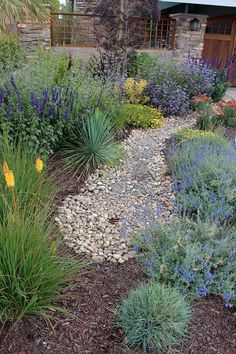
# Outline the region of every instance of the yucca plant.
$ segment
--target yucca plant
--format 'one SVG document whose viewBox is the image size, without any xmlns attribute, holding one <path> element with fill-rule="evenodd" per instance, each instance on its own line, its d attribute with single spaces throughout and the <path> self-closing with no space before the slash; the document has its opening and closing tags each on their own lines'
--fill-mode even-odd
<svg viewBox="0 0 236 354">
<path fill-rule="evenodd" d="M 5 215 L 5 222 L 0 226 L 0 321 L 10 320 L 15 321 L 32 314 L 43 315 L 50 309 L 55 308 L 55 302 L 60 296 L 61 291 L 65 286 L 65 282 L 69 281 L 82 266 L 82 263 L 76 261 L 65 255 L 60 254 L 57 250 L 58 244 L 52 237 L 52 224 L 49 223 L 47 216 L 50 206 L 46 206 L 43 211 L 24 214 L 23 212 Z"/>
<path fill-rule="evenodd" d="M 125 333 L 126 344 L 132 348 L 142 347 L 144 351 L 150 350 L 154 350 L 160 353 L 165 353 L 180 341 L 186 333 L 187 328 L 191 315 L 191 311 L 189 305 L 176 289 L 169 288 L 157 283 L 153 283 L 143 285 L 135 290 L 131 291 L 127 299 L 124 300 L 119 309 L 119 324 L 123 329 Z"/>
<path fill-rule="evenodd" d="M 114 164 L 118 162 L 122 156 L 122 151 L 120 146 L 114 137 L 114 128 L 109 118 L 97 109 L 94 113 L 90 113 L 81 123 L 77 129 L 64 145 L 62 153 L 66 165 L 78 172 L 82 174 L 89 172 L 104 164 Z"/>
</svg>

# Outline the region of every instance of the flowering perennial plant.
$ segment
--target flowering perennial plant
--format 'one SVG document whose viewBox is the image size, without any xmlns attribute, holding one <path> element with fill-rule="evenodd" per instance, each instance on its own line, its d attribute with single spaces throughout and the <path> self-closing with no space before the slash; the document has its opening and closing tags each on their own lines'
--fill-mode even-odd
<svg viewBox="0 0 236 354">
<path fill-rule="evenodd" d="M 61 147 L 63 142 L 72 132 L 77 126 L 79 121 L 90 112 L 98 108 L 107 113 L 115 122 L 118 108 L 118 99 L 115 94 L 110 90 L 112 86 L 110 82 L 103 82 L 92 78 L 86 77 L 82 69 L 76 67 L 69 72 L 66 71 L 66 78 L 54 81 L 48 72 L 49 80 L 44 80 L 36 70 L 33 84 L 28 80 L 24 71 L 17 74 L 2 82 L 0 86 L 0 136 L 5 135 L 11 143 L 19 143 L 31 151 L 33 155 L 38 155 L 45 157 Z M 53 72 L 53 63 L 51 63 L 52 67 Z"/>
<path fill-rule="evenodd" d="M 222 98 L 228 87 L 229 86 L 228 81 L 230 72 L 228 68 L 224 68 L 222 71 L 219 67 L 213 63 L 209 63 L 203 59 L 200 61 L 190 57 L 183 61 L 180 67 L 180 75 L 182 74 L 183 81 L 186 86 L 187 87 L 191 97 L 201 94 L 204 94 L 217 101 Z"/>
<path fill-rule="evenodd" d="M 148 93 L 150 100 L 150 104 L 154 107 L 158 108 L 164 115 L 184 115 L 189 113 L 191 105 L 190 104 L 189 94 L 187 89 L 176 82 L 171 80 L 167 80 L 161 84 L 156 85 L 152 87 L 152 82 L 149 82 Z"/>
<path fill-rule="evenodd" d="M 175 137 L 178 141 L 179 144 L 181 144 L 187 141 L 190 141 L 197 138 L 201 138 L 203 140 L 205 139 L 209 141 L 211 138 L 216 140 L 219 139 L 219 141 L 224 142 L 224 139 L 219 135 L 211 131 L 207 131 L 195 129 L 187 128 L 183 128 L 174 134 L 173 137 Z"/>
<path fill-rule="evenodd" d="M 11 77 L 10 83 L 5 83 L 4 88 L 0 89 L 0 134 L 7 136 L 10 142 L 19 143 L 23 146 L 25 145 L 33 154 L 39 153 L 44 156 L 50 154 L 58 145 L 62 139 L 63 135 L 67 133 L 72 127 L 75 121 L 74 116 L 74 96 L 69 86 L 65 90 L 55 87 L 51 87 L 51 89 L 44 89 L 41 94 L 36 95 L 32 91 L 29 98 L 21 94 L 20 90 L 17 86 L 13 77 Z"/>
<path fill-rule="evenodd" d="M 196 96 L 194 99 L 195 108 L 198 112 L 198 127 L 203 130 L 213 130 L 219 126 L 228 127 L 232 127 L 236 125 L 236 101 L 228 101 L 222 100 L 218 102 L 214 103 L 209 99 L 202 97 Z"/>
<path fill-rule="evenodd" d="M 142 128 L 147 128 L 149 127 L 154 128 L 162 126 L 164 124 L 163 119 L 164 118 L 161 112 L 155 108 L 140 104 L 124 104 L 124 105 L 121 109 L 119 114 L 125 117 L 125 121 L 131 126 Z"/>
<path fill-rule="evenodd" d="M 177 200 L 182 211 L 193 217 L 200 218 L 201 220 L 227 224 L 232 222 L 235 218 L 236 206 L 236 151 L 230 144 L 218 136 L 211 136 L 197 137 L 178 146 L 173 142 L 170 160 L 170 168 L 172 173 L 177 194 Z"/>
<path fill-rule="evenodd" d="M 42 172 L 43 168 L 43 161 L 38 157 L 37 157 L 35 162 L 35 166 L 38 173 L 40 174 Z"/>
<path fill-rule="evenodd" d="M 198 95 L 193 97 L 193 103 L 197 104 L 202 103 L 209 102 L 210 100 L 209 96 L 208 96 L 204 94 L 200 94 Z"/>
<path fill-rule="evenodd" d="M 191 299 L 193 299 L 211 294 L 216 294 L 221 295 L 227 306 L 232 306 L 231 303 L 236 297 L 235 287 L 236 275 L 236 252 L 233 246 L 236 234 L 236 228 L 226 230 L 215 225 L 201 222 L 195 223 L 179 222 L 159 225 L 152 229 L 136 235 L 134 241 L 136 250 L 139 250 L 139 260 L 144 266 L 149 276 L 160 282 L 174 286 Z"/>
<path fill-rule="evenodd" d="M 123 87 L 126 97 L 127 100 L 132 104 L 136 104 L 143 103 L 147 101 L 147 96 L 145 99 L 144 95 L 144 91 L 147 86 L 147 81 L 142 79 L 138 81 L 133 78 L 129 77 L 131 78 L 127 78 L 125 82 Z"/>
<path fill-rule="evenodd" d="M 221 70 L 213 65 L 204 61 L 205 60 L 198 61 L 192 58 L 188 58 L 181 63 L 177 65 L 174 62 L 160 63 L 154 67 L 153 71 L 148 80 L 147 94 L 150 98 L 150 103 L 161 110 L 164 114 L 181 115 L 187 114 L 192 109 L 196 102 L 193 102 L 197 99 L 200 102 L 207 101 L 211 99 L 218 101 L 222 98 L 228 87 L 228 83 L 229 73 L 228 69 Z"/>
</svg>

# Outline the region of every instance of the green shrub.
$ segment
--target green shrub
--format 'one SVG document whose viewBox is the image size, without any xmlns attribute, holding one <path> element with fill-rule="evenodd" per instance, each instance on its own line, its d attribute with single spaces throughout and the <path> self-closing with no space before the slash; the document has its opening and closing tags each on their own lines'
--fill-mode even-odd
<svg viewBox="0 0 236 354">
<path fill-rule="evenodd" d="M 131 77 L 140 77 L 144 79 L 149 79 L 150 75 L 151 74 L 153 70 L 153 66 L 155 62 L 156 61 L 154 57 L 153 57 L 147 53 L 139 53 L 135 51 L 131 51 L 128 53 L 127 72 L 128 76 Z"/>
<path fill-rule="evenodd" d="M 121 108 L 118 116 L 122 116 L 124 121 L 126 121 L 128 125 L 135 127 L 142 128 L 147 128 L 149 127 L 154 128 L 159 127 L 163 125 L 163 118 L 164 118 L 160 111 L 154 108 L 147 106 L 139 104 L 124 104 Z"/>
<path fill-rule="evenodd" d="M 234 244 L 235 242 L 236 228 L 226 229 L 213 223 L 183 221 L 179 220 L 168 224 L 159 224 L 141 233 L 135 235 L 134 239 L 135 249 L 139 251 L 138 259 L 146 270 L 148 275 L 156 281 L 178 288 L 180 292 L 192 300 L 204 296 L 212 294 L 220 295 L 225 301 L 227 306 L 231 306 L 232 301 L 236 300 L 236 295 L 234 290 L 235 284 L 235 275 L 236 267 L 235 260 L 236 256 Z"/>
<path fill-rule="evenodd" d="M 65 144 L 62 150 L 62 154 L 65 162 L 68 166 L 82 173 L 86 173 L 104 164 L 113 164 L 118 162 L 122 156 L 122 152 L 119 144 L 115 141 L 114 134 L 114 129 L 108 117 L 101 112 L 97 110 L 93 113 L 89 114 L 82 122 L 78 128 Z"/>
<path fill-rule="evenodd" d="M 236 112 L 235 107 L 231 107 L 229 102 L 227 107 L 227 102 L 223 101 L 223 105 L 221 107 L 221 101 L 217 104 L 212 104 L 212 102 L 203 102 L 197 105 L 198 114 L 197 125 L 199 129 L 204 130 L 213 130 L 219 127 L 232 127 L 236 126 Z"/>
<path fill-rule="evenodd" d="M 50 209 L 46 206 L 43 212 L 34 212 L 25 214 L 21 213 L 9 214 L 5 216 L 5 222 L 0 225 L 0 315 L 1 321 L 10 320 L 18 320 L 23 317 L 35 314 L 39 315 L 43 315 L 50 309 L 54 307 L 55 302 L 59 297 L 61 291 L 65 286 L 65 282 L 69 281 L 75 273 L 82 265 L 74 261 L 67 256 L 60 255 L 57 251 L 58 242 L 52 240 L 52 226 L 48 220 L 47 215 Z"/>
<path fill-rule="evenodd" d="M 214 89 L 211 95 L 212 98 L 214 102 L 218 102 L 223 99 L 224 96 L 227 90 L 230 86 L 230 84 L 228 80 L 229 76 L 230 70 L 229 68 L 226 68 L 222 70 L 218 70 L 215 72 L 215 76 Z"/>
<path fill-rule="evenodd" d="M 178 343 L 186 333 L 188 323 L 190 322 L 191 312 L 189 305 L 179 293 L 174 289 L 166 287 L 158 283 L 154 283 L 152 284 L 144 285 L 137 289 L 130 292 L 128 297 L 121 305 L 119 311 L 119 323 L 125 332 L 127 345 L 134 348 L 138 347 L 142 347 L 144 351 L 151 350 L 156 350 L 160 353 L 166 353 L 166 351 Z"/>
<path fill-rule="evenodd" d="M 226 107 L 222 109 L 222 112 L 223 114 L 213 117 L 214 123 L 215 127 L 216 126 L 233 127 L 236 126 L 236 112 L 235 108 L 227 107 Z"/>
<path fill-rule="evenodd" d="M 211 111 L 211 102 L 203 102 L 199 104 L 198 103 L 197 110 L 198 110 L 197 127 L 201 130 L 205 130 L 205 131 L 214 129 L 213 115 Z"/>
<path fill-rule="evenodd" d="M 69 61 L 68 55 L 64 53 L 64 54 L 59 57 L 59 60 L 58 60 L 54 78 L 53 83 L 54 84 L 57 86 L 58 86 L 62 85 L 67 78 Z"/>
<path fill-rule="evenodd" d="M 21 48 L 19 40 L 17 37 L 10 35 L 4 35 L 0 37 L 0 72 L 5 71 L 10 73 L 11 72 L 21 67 L 21 65 L 25 62 L 26 56 L 24 50 Z"/>
</svg>

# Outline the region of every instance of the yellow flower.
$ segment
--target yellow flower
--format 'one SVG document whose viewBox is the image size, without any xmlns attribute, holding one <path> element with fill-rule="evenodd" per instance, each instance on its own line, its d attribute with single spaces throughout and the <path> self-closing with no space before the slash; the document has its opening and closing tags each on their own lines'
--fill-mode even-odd
<svg viewBox="0 0 236 354">
<path fill-rule="evenodd" d="M 15 186 L 14 174 L 13 173 L 11 170 L 9 170 L 4 173 L 5 177 L 6 185 L 8 188 L 14 188 Z"/>
<path fill-rule="evenodd" d="M 116 84 L 114 88 L 114 93 L 117 94 L 121 93 L 120 92 L 120 89 Z"/>
<path fill-rule="evenodd" d="M 3 170 L 4 174 L 8 172 L 9 171 L 9 167 L 6 161 L 4 161 L 3 164 Z"/>
<path fill-rule="evenodd" d="M 148 84 L 146 80 L 135 81 L 135 79 L 130 77 L 131 78 L 127 78 L 124 84 L 124 88 L 123 86 L 127 98 L 130 103 L 137 104 L 141 102 L 145 101 L 147 100 L 146 96 L 144 99 L 143 94 L 143 92 L 147 85 Z"/>
<path fill-rule="evenodd" d="M 174 134 L 178 140 L 178 141 L 180 145 L 188 140 L 198 139 L 199 138 L 203 139 L 208 138 L 215 138 L 221 140 L 223 140 L 219 135 L 213 132 L 209 131 L 205 131 L 194 129 L 188 128 L 184 128 Z"/>
<path fill-rule="evenodd" d="M 57 249 L 56 243 L 57 242 L 53 241 L 50 248 L 53 255 L 56 253 Z"/>
<path fill-rule="evenodd" d="M 36 163 L 35 161 L 36 167 L 36 169 L 38 173 L 41 173 L 43 169 L 43 162 L 40 158 L 36 158 Z"/>
</svg>

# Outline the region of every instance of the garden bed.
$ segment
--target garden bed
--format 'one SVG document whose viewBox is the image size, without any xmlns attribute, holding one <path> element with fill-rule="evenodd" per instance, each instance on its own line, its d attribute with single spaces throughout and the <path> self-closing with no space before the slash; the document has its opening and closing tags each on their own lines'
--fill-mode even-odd
<svg viewBox="0 0 236 354">
<path fill-rule="evenodd" d="M 129 291 L 148 279 L 140 267 L 135 261 L 131 260 L 121 265 L 115 265 L 109 262 L 91 265 L 87 273 L 78 278 L 69 291 L 65 294 L 61 303 L 69 314 L 53 313 L 54 319 L 43 320 L 38 318 L 24 320 L 8 332 L 9 328 L 2 330 L 0 352 L 4 354 L 16 353 L 33 354 L 79 353 L 88 354 L 142 354 L 143 350 L 129 350 L 123 346 L 124 337 L 122 331 L 114 326 L 116 320 L 115 311 L 121 300 L 126 297 Z M 196 302 L 194 306 L 194 315 L 188 339 L 170 353 L 193 354 L 233 353 L 235 349 L 236 339 L 234 335 L 235 331 L 235 322 L 232 317 L 231 311 L 225 308 L 223 303 L 217 297 L 210 297 Z"/>
<path fill-rule="evenodd" d="M 228 70 L 221 71 L 210 64 L 189 59 L 177 65 L 172 62 L 160 63 L 148 56 L 137 57 L 133 75 L 128 69 L 123 75 L 106 76 L 96 67 L 73 61 L 65 55 L 57 57 L 40 51 L 38 61 L 27 68 L 23 67 L 12 76 L 6 72 L 0 88 L 0 132 L 2 139 L 0 159 L 1 166 L 0 243 L 1 286 L 0 307 L 2 324 L 0 353 L 52 353 L 131 354 L 149 352 L 169 354 L 180 353 L 232 353 L 235 343 L 232 310 L 235 301 L 234 276 L 236 255 L 232 248 L 235 236 L 236 190 L 235 149 L 217 132 L 236 125 L 235 102 L 218 101 L 227 88 Z M 236 131 L 232 128 L 226 131 L 226 136 L 232 139 Z M 196 114 L 193 109 L 198 111 L 197 125 L 200 130 L 194 129 Z"/>
</svg>

